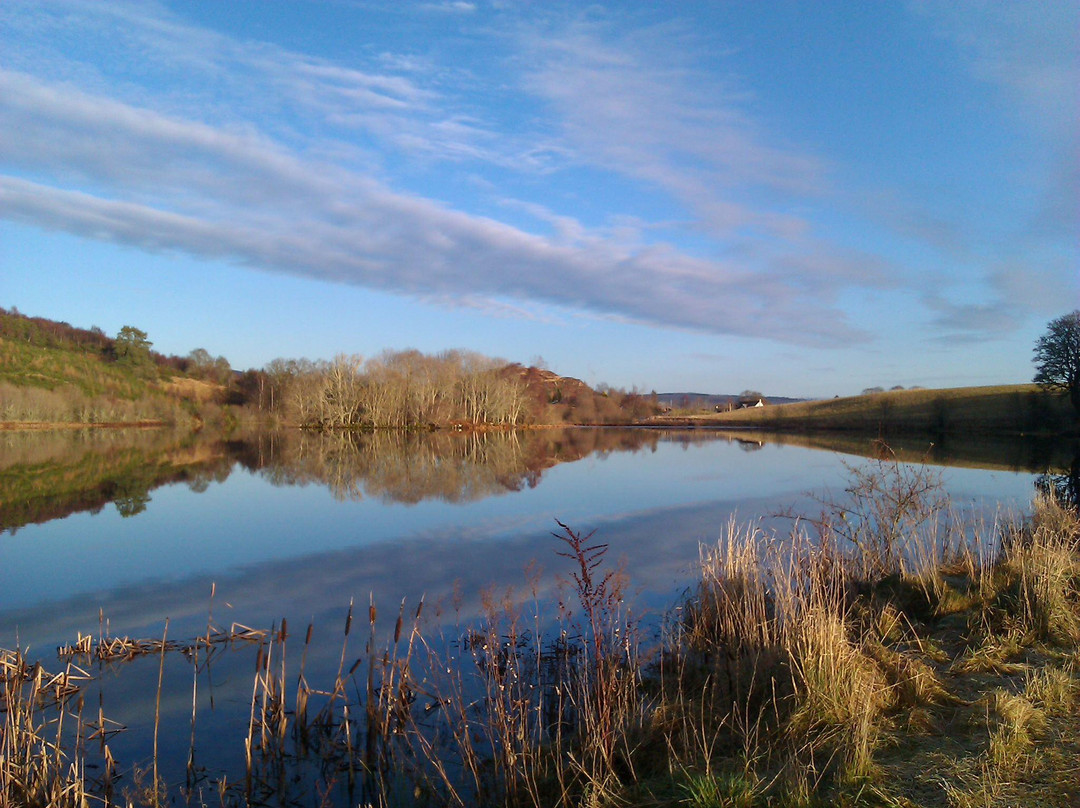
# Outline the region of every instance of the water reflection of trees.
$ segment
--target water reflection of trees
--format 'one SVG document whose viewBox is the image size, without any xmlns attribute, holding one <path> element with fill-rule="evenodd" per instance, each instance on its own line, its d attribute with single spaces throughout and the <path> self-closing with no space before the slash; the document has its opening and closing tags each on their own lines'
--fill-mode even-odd
<svg viewBox="0 0 1080 808">
<path fill-rule="evenodd" d="M 442 430 L 431 432 L 393 430 L 320 432 L 300 430 L 248 434 L 225 440 L 221 435 L 176 433 L 164 430 L 100 430 L 92 432 L 0 433 L 0 531 L 58 518 L 80 511 L 96 512 L 112 501 L 122 516 L 134 516 L 151 507 L 151 492 L 158 486 L 182 481 L 196 494 L 227 478 L 237 462 L 278 486 L 324 484 L 339 501 L 372 497 L 387 502 L 416 503 L 426 499 L 463 503 L 538 485 L 546 469 L 591 455 L 656 449 L 661 442 L 688 447 L 722 439 L 748 452 L 774 442 L 868 455 L 873 442 L 850 436 L 835 437 L 732 433 L 709 430 L 656 430 L 609 427 L 466 432 Z M 1020 470 L 1041 474 L 1036 485 L 1075 507 L 1080 501 L 1080 444 L 1076 441 L 1041 441 L 980 438 L 963 444 L 933 445 L 911 436 L 892 445 L 900 460 Z"/>
<path fill-rule="evenodd" d="M 171 482 L 186 482 L 195 490 L 227 476 L 233 465 L 220 438 L 165 430 L 125 429 L 100 429 L 32 432 L 0 432 L 0 530 L 14 531 L 28 524 L 41 523 L 79 512 L 96 513 L 112 502 L 122 516 L 134 516 L 146 510 L 153 489 Z"/>
<path fill-rule="evenodd" d="M 1072 460 L 1068 468 L 1056 471 L 1048 471 L 1039 475 L 1035 484 L 1037 489 L 1041 492 L 1052 496 L 1060 503 L 1075 510 L 1080 511 L 1080 441 L 1073 441 L 1071 446 L 1073 453 Z"/>
<path fill-rule="evenodd" d="M 416 503 L 426 499 L 463 502 L 537 486 L 545 469 L 595 453 L 654 449 L 662 433 L 627 429 L 547 429 L 543 430 L 470 432 L 411 432 L 388 430 L 365 432 L 319 432 L 299 431 L 262 436 L 244 449 L 239 459 L 246 467 L 258 471 L 274 485 L 302 485 L 314 483 L 326 485 L 338 500 L 374 497 L 387 502 Z"/>
<path fill-rule="evenodd" d="M 228 438 L 208 433 L 187 434 L 162 430 L 106 430 L 0 434 L 0 530 L 11 530 L 80 512 L 96 513 L 111 502 L 122 517 L 136 516 L 151 507 L 152 491 L 162 485 L 181 482 L 198 494 L 227 479 L 237 462 L 278 486 L 317 484 L 327 486 L 339 501 L 371 496 L 387 502 L 416 503 L 428 498 L 460 503 L 536 486 L 547 468 L 593 454 L 654 449 L 662 439 L 688 445 L 714 439 L 710 435 L 613 428 L 569 428 L 516 431 L 458 432 L 444 430 L 431 432 L 391 430 L 317 432 L 302 430 L 245 434 Z"/>
</svg>

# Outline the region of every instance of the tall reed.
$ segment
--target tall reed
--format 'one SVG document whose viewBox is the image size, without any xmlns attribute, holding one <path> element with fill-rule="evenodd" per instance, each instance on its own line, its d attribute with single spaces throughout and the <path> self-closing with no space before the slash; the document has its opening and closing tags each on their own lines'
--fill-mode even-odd
<svg viewBox="0 0 1080 808">
<path fill-rule="evenodd" d="M 52 806 L 81 808 L 89 798 L 84 760 L 79 754 L 71 754 L 71 732 L 75 735 L 75 749 L 86 735 L 79 684 L 91 677 L 85 671 L 69 663 L 61 674 L 49 674 L 38 662 L 31 666 L 20 651 L 0 650 L 0 709 L 3 713 L 2 736 L 0 740 L 0 805 Z M 68 724 L 65 735 L 65 719 Z"/>
</svg>

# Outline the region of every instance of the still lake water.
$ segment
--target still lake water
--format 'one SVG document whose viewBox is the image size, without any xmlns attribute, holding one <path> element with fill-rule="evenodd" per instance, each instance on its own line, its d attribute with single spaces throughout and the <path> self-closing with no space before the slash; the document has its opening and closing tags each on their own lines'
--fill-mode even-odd
<svg viewBox="0 0 1080 808">
<path fill-rule="evenodd" d="M 638 612 L 669 610 L 694 581 L 700 542 L 716 542 L 730 519 L 760 520 L 785 532 L 790 523 L 775 516 L 782 511 L 817 512 L 813 497 L 841 493 L 853 465 L 863 464 L 871 442 L 849 438 L 840 446 L 811 448 L 789 438 L 694 431 L 570 429 L 476 435 L 263 435 L 232 441 L 157 433 L 48 435 L 6 434 L 0 444 L 0 531 L 0 648 L 21 647 L 51 670 L 60 668 L 54 647 L 100 631 L 103 617 L 112 636 L 155 637 L 189 638 L 205 632 L 208 622 L 267 628 L 286 617 L 294 635 L 316 626 L 308 679 L 332 678 L 341 656 L 342 621 L 351 600 L 361 609 L 372 597 L 392 622 L 403 597 L 410 608 L 423 596 L 435 628 L 468 625 L 480 617 L 484 592 L 501 596 L 509 589 L 550 601 L 571 569 L 551 534 L 559 520 L 610 545 L 608 560 L 626 567 L 629 597 Z M 988 513 L 1024 511 L 1031 501 L 1036 474 L 1061 461 L 1046 457 L 1048 448 L 1016 443 L 935 448 L 933 458 L 955 507 Z M 215 700 L 201 717 L 200 754 L 210 768 L 235 771 L 250 698 L 252 660 L 218 662 L 215 681 L 200 687 L 199 697 Z M 145 761 L 147 724 L 153 719 L 158 659 L 98 669 L 94 685 L 109 714 L 130 728 L 112 742 L 117 757 Z M 167 664 L 163 724 L 172 716 L 185 730 L 161 743 L 182 767 L 188 746 L 186 718 L 191 709 L 193 667 L 179 657 Z M 929 443 L 911 439 L 906 457 L 920 457 Z"/>
</svg>

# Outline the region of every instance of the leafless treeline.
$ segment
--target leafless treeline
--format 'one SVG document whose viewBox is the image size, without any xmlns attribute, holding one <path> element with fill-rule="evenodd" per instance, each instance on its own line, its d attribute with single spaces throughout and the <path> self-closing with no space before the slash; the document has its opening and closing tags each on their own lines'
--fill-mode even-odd
<svg viewBox="0 0 1080 808">
<path fill-rule="evenodd" d="M 298 424 L 328 428 L 358 426 L 405 428 L 420 425 L 440 425 L 455 422 L 512 426 L 529 422 L 531 414 L 527 389 L 519 374 L 505 362 L 469 352 L 452 351 L 430 356 L 414 351 L 384 353 L 367 361 L 356 355 L 339 355 L 330 361 L 276 359 L 265 368 L 269 389 L 262 397 L 273 411 Z"/>
</svg>

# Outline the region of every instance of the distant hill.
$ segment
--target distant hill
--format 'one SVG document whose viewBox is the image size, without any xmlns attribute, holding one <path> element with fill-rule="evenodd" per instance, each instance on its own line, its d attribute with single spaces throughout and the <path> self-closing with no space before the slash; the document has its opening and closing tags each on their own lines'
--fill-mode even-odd
<svg viewBox="0 0 1080 808">
<path fill-rule="evenodd" d="M 711 413 L 693 413 L 683 416 L 675 412 L 654 422 L 676 425 L 754 427 L 783 431 L 837 430 L 874 434 L 914 432 L 929 434 L 1076 434 L 1078 423 L 1066 396 L 1043 390 L 1032 383 L 981 387 L 889 391 L 842 398 L 802 402 L 783 407 L 772 406 Z M 769 398 L 770 404 L 780 401 Z"/>
<path fill-rule="evenodd" d="M 710 394 L 691 392 L 676 392 L 674 393 L 657 393 L 657 400 L 660 406 L 672 409 L 713 409 L 717 406 L 725 406 L 736 402 L 740 399 L 740 394 Z M 764 395 L 765 400 L 771 404 L 787 404 L 805 401 L 808 399 L 778 396 Z"/>
<path fill-rule="evenodd" d="M 653 396 L 618 390 L 596 390 L 578 378 L 561 376 L 546 369 L 515 364 L 507 367 L 505 372 L 519 374 L 532 398 L 535 422 L 547 424 L 625 424 L 656 415 L 661 408 Z"/>
</svg>

